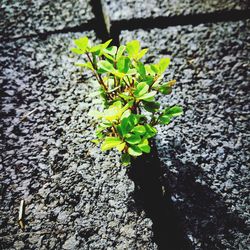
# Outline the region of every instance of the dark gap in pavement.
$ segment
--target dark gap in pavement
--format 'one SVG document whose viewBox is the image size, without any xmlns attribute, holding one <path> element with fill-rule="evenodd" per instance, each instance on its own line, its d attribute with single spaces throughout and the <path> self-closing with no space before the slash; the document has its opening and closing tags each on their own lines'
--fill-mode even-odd
<svg viewBox="0 0 250 250">
<path fill-rule="evenodd" d="M 135 182 L 135 190 L 133 196 L 136 205 L 139 209 L 141 207 L 145 212 L 147 217 L 151 219 L 153 223 L 154 242 L 158 245 L 158 250 L 164 250 L 168 249 L 175 250 L 187 250 L 192 249 L 190 242 L 186 235 L 180 222 L 180 217 L 171 199 L 171 195 L 170 190 L 167 186 L 163 184 L 164 177 L 164 173 L 162 165 L 159 159 L 157 149 L 154 141 L 152 145 L 151 153 L 144 155 L 133 160 L 131 166 L 128 170 L 129 178 Z"/>
<path fill-rule="evenodd" d="M 172 250 L 187 250 L 191 249 L 191 245 L 180 224 L 179 217 L 171 199 L 169 191 L 163 192 L 161 181 L 163 172 L 161 162 L 160 162 L 155 144 L 153 142 L 152 153 L 146 155 L 133 161 L 133 163 L 128 171 L 129 178 L 134 181 L 135 185 L 134 199 L 137 207 L 142 207 L 148 217 L 152 220 L 153 224 L 154 241 L 158 246 L 159 250 L 171 249 Z M 110 36 L 107 32 L 108 29 L 105 22 L 104 16 L 105 14 L 100 1 L 93 0 L 90 5 L 94 6 L 92 10 L 96 17 L 96 23 L 100 25 L 95 30 L 98 38 L 100 38 L 103 42 L 112 37 L 112 45 L 119 46 L 120 44 L 119 39 L 120 33 L 120 29 L 111 29 Z"/>
<path fill-rule="evenodd" d="M 102 5 L 101 0 L 90 0 L 90 4 L 92 8 L 92 11 L 95 17 L 94 20 L 94 24 L 95 24 L 94 28 L 93 28 L 96 34 L 97 38 L 101 39 L 103 43 L 104 42 L 106 41 L 110 38 L 104 16 L 103 8 Z"/>
<path fill-rule="evenodd" d="M 199 14 L 185 15 L 169 17 L 160 17 L 152 18 L 154 17 L 146 18 L 134 18 L 129 20 L 125 20 L 113 21 L 111 24 L 111 28 L 110 30 L 111 36 L 117 44 L 119 40 L 119 35 L 122 30 L 131 30 L 142 29 L 147 30 L 155 28 L 159 28 L 161 29 L 166 28 L 170 26 L 185 25 L 197 25 L 205 23 L 210 23 L 234 21 L 249 19 L 250 15 L 250 9 L 245 10 L 238 10 L 222 11 L 218 11 L 211 13 Z"/>
<path fill-rule="evenodd" d="M 243 10 L 218 11 L 211 13 L 199 14 L 195 14 L 183 16 L 164 17 L 135 18 L 127 20 L 123 20 L 115 21 L 111 22 L 110 32 L 109 32 L 104 16 L 104 11 L 100 0 L 91 0 L 90 2 L 92 9 L 95 18 L 91 20 L 84 24 L 78 26 L 72 27 L 67 27 L 59 30 L 49 31 L 42 33 L 36 33 L 36 34 L 20 36 L 12 38 L 8 37 L 1 39 L 4 41 L 14 41 L 20 39 L 28 39 L 38 37 L 43 40 L 49 36 L 55 34 L 63 34 L 73 32 L 79 32 L 90 31 L 94 30 L 98 38 L 104 42 L 111 38 L 113 39 L 112 44 L 118 46 L 119 46 L 119 37 L 122 30 L 130 30 L 143 29 L 147 30 L 155 28 L 159 28 L 161 29 L 166 28 L 170 26 L 183 25 L 198 25 L 204 23 L 210 23 L 234 21 L 249 19 L 250 15 L 250 9 Z"/>
<path fill-rule="evenodd" d="M 15 41 L 21 39 L 29 39 L 37 37 L 41 39 L 41 40 L 45 40 L 48 36 L 55 34 L 62 34 L 79 32 L 90 31 L 95 30 L 96 24 L 94 19 L 93 19 L 84 24 L 78 26 L 72 27 L 62 28 L 64 29 L 58 30 L 49 31 L 42 33 L 38 33 L 30 35 L 18 36 L 19 37 L 9 38 L 10 37 L 3 38 L 3 41 Z"/>
<path fill-rule="evenodd" d="M 97 38 L 101 39 L 104 42 L 111 38 L 108 32 L 104 17 L 101 1 L 99 0 L 91 0 L 90 2 L 91 8 L 92 6 L 92 11 L 95 17 L 94 19 L 90 20 L 86 23 L 73 27 L 68 27 L 58 30 L 49 31 L 30 35 L 25 35 L 12 38 L 8 37 L 1 39 L 4 41 L 15 41 L 21 39 L 29 39 L 37 37 L 41 39 L 41 40 L 45 40 L 48 36 L 55 34 L 61 34 L 78 32 L 91 31 L 95 31 Z"/>
</svg>

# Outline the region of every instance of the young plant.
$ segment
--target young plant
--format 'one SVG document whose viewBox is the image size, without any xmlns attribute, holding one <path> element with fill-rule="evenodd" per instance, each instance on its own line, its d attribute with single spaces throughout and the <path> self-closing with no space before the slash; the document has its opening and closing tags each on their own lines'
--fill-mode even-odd
<svg viewBox="0 0 250 250">
<path fill-rule="evenodd" d="M 131 41 L 126 44 L 118 47 L 114 46 L 110 46 L 111 39 L 104 43 L 92 46 L 87 36 L 74 40 L 76 47 L 70 50 L 79 55 L 85 55 L 85 61 L 75 63 L 75 65 L 86 68 L 92 71 L 100 86 L 99 93 L 103 101 L 103 110 L 91 112 L 99 122 L 96 131 L 96 139 L 92 141 L 96 143 L 102 143 L 101 148 L 103 151 L 115 148 L 122 153 L 121 160 L 123 165 L 129 165 L 131 157 L 137 157 L 145 153 L 150 153 L 150 147 L 149 139 L 155 136 L 157 133 L 155 126 L 159 124 L 169 124 L 173 118 L 183 113 L 181 106 L 166 107 L 162 110 L 160 103 L 155 100 L 156 94 L 159 93 L 166 95 L 171 93 L 175 80 L 167 82 L 163 82 L 163 74 L 168 67 L 170 62 L 170 58 L 162 58 L 155 64 L 144 64 L 140 59 L 147 53 L 148 49 L 141 49 L 140 42 L 136 40 Z"/>
</svg>

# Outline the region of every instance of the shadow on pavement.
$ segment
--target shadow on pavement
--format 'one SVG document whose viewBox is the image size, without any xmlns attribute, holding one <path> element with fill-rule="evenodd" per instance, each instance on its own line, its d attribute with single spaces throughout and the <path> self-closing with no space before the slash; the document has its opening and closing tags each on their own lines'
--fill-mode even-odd
<svg viewBox="0 0 250 250">
<path fill-rule="evenodd" d="M 185 217 L 185 227 L 197 240 L 196 244 L 203 249 L 224 249 L 226 248 L 222 241 L 232 241 L 231 244 L 234 245 L 234 239 L 233 234 L 242 233 L 247 234 L 247 226 L 244 220 L 239 217 L 236 213 L 230 213 L 226 204 L 223 200 L 223 197 L 215 192 L 207 185 L 202 184 L 196 181 L 198 176 L 204 179 L 203 172 L 201 168 L 190 163 L 184 164 L 177 160 L 179 159 L 174 159 L 175 166 L 179 171 L 179 173 L 175 175 L 169 171 L 165 171 L 166 178 L 165 179 L 165 184 L 172 194 L 181 197 L 181 201 L 177 201 L 175 205 L 181 213 L 183 218 Z"/>
<path fill-rule="evenodd" d="M 162 186 L 162 180 L 163 174 L 161 164 L 157 155 L 156 147 L 152 146 L 152 153 L 144 156 L 133 161 L 128 173 L 130 178 L 134 181 L 135 187 L 134 198 L 137 206 L 143 209 L 148 217 L 152 220 L 153 224 L 154 239 L 159 249 L 184 250 L 191 249 L 190 244 L 182 229 L 177 211 L 173 205 L 169 191 Z"/>
<path fill-rule="evenodd" d="M 222 245 L 221 239 L 232 240 L 232 231 L 247 233 L 246 223 L 235 214 L 230 214 L 225 203 L 222 200 L 222 198 L 208 187 L 196 182 L 195 177 L 202 174 L 201 169 L 191 165 L 181 165 L 179 161 L 174 161 L 180 173 L 174 176 L 168 169 L 163 168 L 158 156 L 155 144 L 153 144 L 151 154 L 138 158 L 134 160 L 131 167 L 128 171 L 128 176 L 135 182 L 135 190 L 133 196 L 137 210 L 143 209 L 148 217 L 152 220 L 153 224 L 154 240 L 160 249 L 182 250 L 194 249 L 195 245 L 201 249 L 224 249 L 226 245 Z M 172 200 L 176 195 L 182 199 Z M 186 235 L 193 235 L 191 239 Z"/>
</svg>

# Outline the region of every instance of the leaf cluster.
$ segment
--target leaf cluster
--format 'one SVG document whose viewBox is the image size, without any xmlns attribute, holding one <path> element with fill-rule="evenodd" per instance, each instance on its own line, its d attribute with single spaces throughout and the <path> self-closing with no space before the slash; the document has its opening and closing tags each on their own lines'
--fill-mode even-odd
<svg viewBox="0 0 250 250">
<path fill-rule="evenodd" d="M 86 68 L 92 71 L 100 86 L 99 93 L 103 101 L 104 107 L 103 111 L 92 111 L 91 114 L 96 117 L 99 121 L 96 131 L 96 139 L 92 141 L 96 143 L 101 143 L 101 148 L 103 151 L 115 148 L 122 153 L 122 164 L 127 165 L 130 163 L 131 157 L 137 157 L 145 153 L 150 153 L 150 147 L 149 139 L 153 137 L 157 134 L 157 130 L 155 126 L 159 124 L 169 124 L 174 117 L 181 115 L 184 112 L 180 106 L 175 106 L 162 108 L 160 104 L 155 98 L 158 92 L 166 96 L 172 92 L 172 88 L 175 84 L 175 80 L 164 82 L 163 76 L 170 63 L 170 58 L 166 57 L 161 59 L 155 64 L 144 64 L 140 59 L 148 52 L 147 48 L 142 49 L 139 40 L 133 40 L 124 45 L 118 46 L 110 46 L 112 39 L 104 43 L 92 46 L 87 36 L 74 40 L 76 46 L 70 50 L 79 55 L 85 55 L 85 60 L 82 62 L 76 62 L 75 65 Z"/>
</svg>

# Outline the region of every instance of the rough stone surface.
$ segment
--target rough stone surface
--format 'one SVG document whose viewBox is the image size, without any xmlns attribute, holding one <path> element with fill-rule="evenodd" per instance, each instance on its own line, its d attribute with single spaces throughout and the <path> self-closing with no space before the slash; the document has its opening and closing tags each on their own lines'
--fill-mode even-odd
<svg viewBox="0 0 250 250">
<path fill-rule="evenodd" d="M 198 14 L 209 13 L 217 11 L 232 10 L 240 10 L 245 9 L 249 7 L 247 0 L 211 0 L 207 1 L 193 0 L 184 1 L 176 0 L 136 0 L 119 0 L 115 1 L 109 0 L 102 0 L 104 8 L 111 21 L 115 21 L 123 19 L 142 18 L 146 18 L 151 17 L 153 18 L 161 16 L 167 17 L 172 16 L 181 15 Z"/>
<path fill-rule="evenodd" d="M 157 249 L 153 239 L 152 221 L 146 215 L 147 211 L 134 185 L 119 162 L 119 156 L 114 153 L 103 153 L 91 143 L 94 124 L 88 114 L 90 108 L 98 104 L 89 96 L 96 87 L 87 75 L 76 69 L 68 49 L 73 38 L 86 34 L 95 40 L 95 32 L 48 35 L 52 33 L 67 32 L 70 28 L 80 26 L 82 30 L 87 23 L 94 18 L 89 0 L 25 1 L 12 1 L 2 0 L 0 7 L 0 77 L 1 95 L 0 152 L 0 249 Z M 172 56 L 172 63 L 166 79 L 177 79 L 177 84 L 173 94 L 159 99 L 167 105 L 182 104 L 186 113 L 166 127 L 159 127 L 157 145 L 164 168 L 164 175 L 159 184 L 163 183 L 163 191 L 169 193 L 184 230 L 194 249 L 213 249 L 244 250 L 249 248 L 247 224 L 249 224 L 249 146 L 250 142 L 249 111 L 249 32 L 250 20 L 242 22 L 230 22 L 192 26 L 179 26 L 148 31 L 138 30 L 132 32 L 124 31 L 120 37 L 123 41 L 139 39 L 144 47 L 149 47 L 150 51 L 145 60 L 152 62 L 160 56 Z M 206 14 L 220 11 L 243 10 L 249 8 L 247 0 L 179 1 L 175 0 L 153 1 L 120 0 L 116 1 L 102 0 L 107 14 L 112 21 L 137 18 L 150 18 L 151 27 L 155 18 L 187 15 Z M 19 205 L 23 198 L 25 202 L 25 228 L 22 232 L 17 223 Z M 172 215 L 167 208 L 165 214 Z"/>
<path fill-rule="evenodd" d="M 249 249 L 247 224 L 249 224 L 249 148 L 250 144 L 249 123 L 250 119 L 249 112 L 250 108 L 249 103 L 249 32 L 250 24 L 249 20 L 245 21 L 200 25 L 195 27 L 190 25 L 171 27 L 163 30 L 155 29 L 148 31 L 139 30 L 122 32 L 121 38 L 124 42 L 133 39 L 139 39 L 144 47 L 149 47 L 149 55 L 146 61 L 151 62 L 160 57 L 167 56 L 172 57 L 172 63 L 165 79 L 177 79 L 177 84 L 172 95 L 160 98 L 161 102 L 167 105 L 182 104 L 186 113 L 166 127 L 159 127 L 159 134 L 157 138 L 157 144 L 161 159 L 165 169 L 165 180 L 172 195 L 172 199 L 181 215 L 185 230 L 192 244 L 194 249 Z"/>
<path fill-rule="evenodd" d="M 133 183 L 126 174 L 126 168 L 122 168 L 119 163 L 119 156 L 111 153 L 108 155 L 101 152 L 90 141 L 93 137 L 93 126 L 92 119 L 88 115 L 89 109 L 96 103 L 88 96 L 94 90 L 94 84 L 89 80 L 89 76 L 76 70 L 69 52 L 72 39 L 87 34 L 69 33 L 62 35 L 52 35 L 42 42 L 39 38 L 25 39 L 0 44 L 0 80 L 2 92 L 1 130 L 0 199 L 0 249 L 7 249 L 157 249 L 152 240 L 152 224 L 143 211 L 136 207 L 131 195 L 134 189 Z M 19 206 L 22 199 L 26 202 L 25 215 L 25 231 L 21 231 L 17 223 Z M 86 35 L 94 38 L 93 32 Z"/>
<path fill-rule="evenodd" d="M 21 1 L 15 1 L 1 0 L 0 11 L 0 37 L 12 37 L 10 38 L 16 37 L 32 35 L 45 32 L 59 30 L 66 28 L 74 27 L 86 23 L 94 17 L 91 10 L 90 1 L 88 0 L 65 0 L 47 1 L 41 0 L 31 1 L 27 0 Z"/>
</svg>

